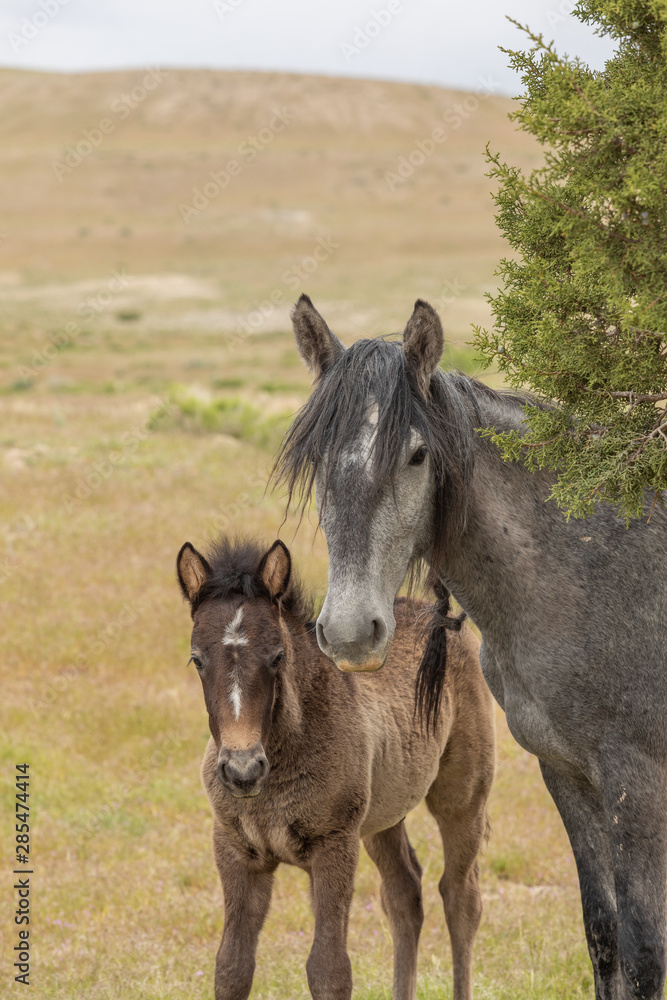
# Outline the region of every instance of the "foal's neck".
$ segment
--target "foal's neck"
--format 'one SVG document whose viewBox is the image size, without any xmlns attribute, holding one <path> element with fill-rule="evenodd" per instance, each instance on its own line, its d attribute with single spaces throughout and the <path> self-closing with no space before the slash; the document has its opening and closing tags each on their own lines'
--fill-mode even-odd
<svg viewBox="0 0 667 1000">
<path fill-rule="evenodd" d="M 285 657 L 277 681 L 277 693 L 274 705 L 271 732 L 272 739 L 276 742 L 282 742 L 287 739 L 292 739 L 302 731 L 303 723 L 301 688 L 306 679 L 305 672 L 298 669 L 304 654 L 305 647 L 310 645 L 306 630 L 282 615 L 280 622 Z"/>
</svg>

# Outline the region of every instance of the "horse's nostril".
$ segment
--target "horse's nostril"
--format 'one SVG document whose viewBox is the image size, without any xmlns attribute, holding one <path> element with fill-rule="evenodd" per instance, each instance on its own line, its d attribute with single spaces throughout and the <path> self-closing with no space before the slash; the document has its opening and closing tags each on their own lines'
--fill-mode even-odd
<svg viewBox="0 0 667 1000">
<path fill-rule="evenodd" d="M 325 635 L 323 626 L 318 619 L 316 623 L 316 635 L 319 647 L 322 651 L 326 652 L 330 647 Z"/>
<path fill-rule="evenodd" d="M 383 645 L 387 635 L 387 629 L 383 619 L 374 619 L 372 623 L 373 629 L 373 650 Z"/>
</svg>

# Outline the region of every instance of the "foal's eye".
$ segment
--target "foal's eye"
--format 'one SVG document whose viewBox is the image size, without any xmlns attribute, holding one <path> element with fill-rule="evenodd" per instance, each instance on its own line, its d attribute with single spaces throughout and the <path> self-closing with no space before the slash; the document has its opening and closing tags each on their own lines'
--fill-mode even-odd
<svg viewBox="0 0 667 1000">
<path fill-rule="evenodd" d="M 284 653 L 285 652 L 281 651 L 273 657 L 269 664 L 269 668 L 271 672 L 276 672 L 284 658 Z"/>
<path fill-rule="evenodd" d="M 417 466 L 422 464 L 426 458 L 427 450 L 426 446 L 422 445 L 414 452 L 410 459 L 409 464 L 412 466 Z"/>
<path fill-rule="evenodd" d="M 203 668 L 203 664 L 200 658 L 193 654 L 191 657 L 189 662 L 193 662 L 198 671 Z"/>
</svg>

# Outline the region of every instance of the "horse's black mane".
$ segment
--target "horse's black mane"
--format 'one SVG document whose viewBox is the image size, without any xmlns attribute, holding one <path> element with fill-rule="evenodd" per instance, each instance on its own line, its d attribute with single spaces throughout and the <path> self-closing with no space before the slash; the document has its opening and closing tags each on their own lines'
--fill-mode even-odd
<svg viewBox="0 0 667 1000">
<path fill-rule="evenodd" d="M 491 402 L 515 410 L 535 402 L 531 397 L 492 389 L 475 379 L 458 372 L 437 372 L 431 379 L 427 400 L 420 392 L 411 368 L 407 365 L 401 343 L 383 338 L 357 341 L 344 353 L 333 367 L 319 377 L 311 395 L 285 436 L 272 473 L 273 478 L 287 487 L 290 505 L 294 500 L 303 509 L 311 492 L 316 474 L 326 456 L 328 469 L 335 468 L 347 447 L 357 438 L 367 418 L 369 405 L 376 403 L 378 407 L 377 433 L 374 440 L 373 485 L 377 491 L 391 476 L 409 444 L 411 429 L 416 428 L 424 439 L 434 465 L 436 496 L 434 537 L 439 540 L 438 551 L 432 553 L 432 565 L 437 565 L 446 544 L 448 531 L 462 526 L 465 516 L 465 497 L 472 473 L 473 431 L 483 423 L 479 404 Z M 323 502 L 327 503 L 325 481 Z"/>
<path fill-rule="evenodd" d="M 208 600 L 229 599 L 237 596 L 250 600 L 260 598 L 270 599 L 268 592 L 257 576 L 257 570 L 268 546 L 247 538 L 223 536 L 212 543 L 205 556 L 211 570 L 208 578 L 198 595 L 197 606 Z M 282 609 L 303 624 L 309 623 L 313 613 L 311 596 L 307 594 L 292 570 L 289 587 L 281 599 Z"/>
</svg>

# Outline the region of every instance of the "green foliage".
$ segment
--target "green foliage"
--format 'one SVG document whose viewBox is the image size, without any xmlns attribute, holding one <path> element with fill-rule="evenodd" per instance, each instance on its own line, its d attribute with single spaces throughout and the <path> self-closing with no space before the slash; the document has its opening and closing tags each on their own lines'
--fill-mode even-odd
<svg viewBox="0 0 667 1000">
<path fill-rule="evenodd" d="M 151 429 L 178 429 L 193 433 L 216 433 L 223 434 L 264 447 L 276 448 L 288 426 L 292 417 L 291 413 L 267 413 L 239 395 L 212 397 L 207 393 L 175 385 L 169 395 L 170 411 L 167 417 L 162 417 L 151 425 Z"/>
<path fill-rule="evenodd" d="M 569 515 L 586 516 L 598 500 L 615 503 L 626 517 L 641 515 L 646 491 L 661 504 L 667 484 L 667 147 L 667 3 L 663 0 L 580 0 L 574 12 L 579 19 L 618 41 L 617 51 L 602 71 L 593 71 L 577 59 L 562 58 L 549 43 L 522 27 L 532 42 L 528 52 L 509 52 L 510 62 L 521 74 L 526 89 L 519 108 L 511 117 L 544 147 L 544 162 L 527 176 L 489 151 L 490 176 L 498 181 L 496 222 L 517 256 L 502 260 L 498 270 L 504 286 L 491 300 L 495 321 L 492 333 L 476 327 L 475 343 L 487 361 L 496 363 L 511 386 L 528 387 L 541 397 L 558 401 L 557 411 L 529 407 L 526 435 L 491 434 L 508 458 L 524 458 L 531 468 L 549 467 L 559 472 L 553 495 Z"/>
</svg>

